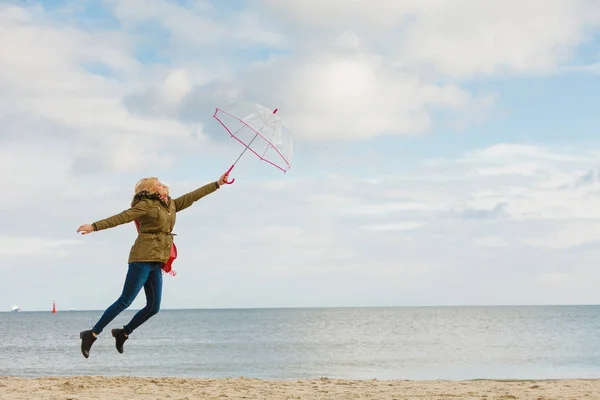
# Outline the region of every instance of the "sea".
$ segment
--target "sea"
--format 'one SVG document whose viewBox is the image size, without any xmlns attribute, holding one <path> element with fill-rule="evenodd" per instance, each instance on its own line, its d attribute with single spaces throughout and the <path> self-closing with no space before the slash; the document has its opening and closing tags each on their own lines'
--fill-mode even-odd
<svg viewBox="0 0 600 400">
<path fill-rule="evenodd" d="M 79 332 L 92 326 L 103 311 L 17 312 L 0 312 L 0 376 L 36 377 L 89 375 L 104 376 L 201 377 L 246 377 L 266 379 L 310 379 L 324 377 L 350 379 L 408 379 L 421 380 L 444 379 L 540 379 L 600 377 L 600 306 L 458 306 L 450 307 L 336 308 L 228 309 L 206 310 L 162 310 L 131 335 L 122 355 L 116 351 L 110 329 L 126 324 L 136 310 L 126 310 L 114 320 L 93 345 L 89 359 L 85 359 L 80 352 Z"/>
</svg>

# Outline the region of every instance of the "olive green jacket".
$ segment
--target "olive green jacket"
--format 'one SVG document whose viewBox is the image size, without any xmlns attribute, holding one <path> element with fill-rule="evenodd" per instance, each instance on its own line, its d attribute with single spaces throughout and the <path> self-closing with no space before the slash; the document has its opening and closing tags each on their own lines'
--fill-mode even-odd
<svg viewBox="0 0 600 400">
<path fill-rule="evenodd" d="M 219 186 L 218 182 L 213 182 L 172 200 L 169 196 L 166 203 L 156 194 L 150 194 L 143 192 L 135 195 L 130 208 L 120 213 L 105 219 L 97 221 L 92 224 L 95 231 L 99 231 L 138 220 L 139 224 L 139 232 L 130 252 L 128 262 L 160 262 L 165 263 L 169 259 L 173 238 L 172 232 L 176 219 L 176 213 L 185 209 L 201 198 L 217 190 Z"/>
</svg>

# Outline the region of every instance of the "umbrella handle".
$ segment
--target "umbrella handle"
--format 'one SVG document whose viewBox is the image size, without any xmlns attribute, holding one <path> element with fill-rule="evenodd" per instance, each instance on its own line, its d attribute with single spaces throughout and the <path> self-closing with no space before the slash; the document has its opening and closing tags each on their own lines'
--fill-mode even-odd
<svg viewBox="0 0 600 400">
<path fill-rule="evenodd" d="M 231 171 L 234 168 L 235 164 L 233 164 L 226 173 L 228 175 Z M 235 179 L 234 177 L 231 181 L 225 181 L 226 184 L 230 184 L 234 183 Z"/>
</svg>

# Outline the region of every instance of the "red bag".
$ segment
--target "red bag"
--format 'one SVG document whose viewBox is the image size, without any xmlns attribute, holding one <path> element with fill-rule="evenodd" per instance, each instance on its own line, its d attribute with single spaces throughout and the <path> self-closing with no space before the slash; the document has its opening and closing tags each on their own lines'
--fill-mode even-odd
<svg viewBox="0 0 600 400">
<path fill-rule="evenodd" d="M 175 276 L 176 272 L 172 269 L 172 265 L 173 261 L 177 258 L 177 249 L 175 243 L 173 242 L 171 247 L 170 256 L 169 260 L 165 263 L 164 263 L 162 268 L 164 272 L 168 273 L 173 276 Z"/>
</svg>

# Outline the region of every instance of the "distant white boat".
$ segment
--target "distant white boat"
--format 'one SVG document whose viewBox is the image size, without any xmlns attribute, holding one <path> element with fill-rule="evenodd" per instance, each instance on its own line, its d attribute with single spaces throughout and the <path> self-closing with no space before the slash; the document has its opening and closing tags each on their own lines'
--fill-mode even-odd
<svg viewBox="0 0 600 400">
<path fill-rule="evenodd" d="M 20 312 L 21 310 L 19 306 L 15 305 L 13 307 L 12 305 L 12 310 L 10 311 L 15 312 Z"/>
</svg>

